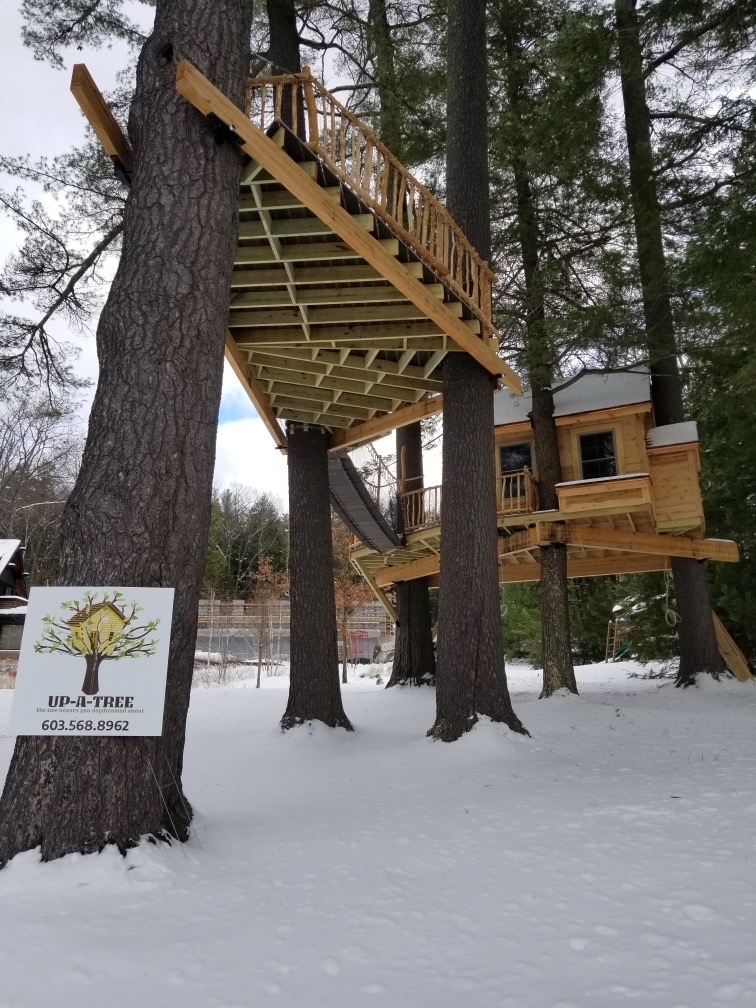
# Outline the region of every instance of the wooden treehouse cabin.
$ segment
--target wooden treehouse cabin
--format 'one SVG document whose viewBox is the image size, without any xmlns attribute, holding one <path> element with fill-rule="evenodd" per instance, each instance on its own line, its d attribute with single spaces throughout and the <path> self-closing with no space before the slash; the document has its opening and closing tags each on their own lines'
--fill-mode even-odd
<svg viewBox="0 0 756 1008">
<path fill-rule="evenodd" d="M 700 560 L 737 561 L 738 551 L 735 542 L 705 538 L 703 509 L 698 476 L 701 461 L 695 422 L 659 427 L 654 426 L 648 374 L 626 372 L 615 374 L 585 374 L 554 389 L 554 403 L 563 481 L 557 488 L 559 508 L 555 510 L 540 510 L 529 395 L 499 391 L 495 397 L 495 444 L 497 475 L 498 564 L 501 583 L 533 581 L 540 579 L 539 547 L 557 543 L 568 546 L 568 577 L 583 577 L 668 569 L 671 557 L 692 557 Z M 354 565 L 381 593 L 401 581 L 427 576 L 437 586 L 440 558 L 441 486 L 433 486 L 400 494 L 405 534 L 402 546 L 382 552 L 361 545 L 351 554 Z"/>
</svg>

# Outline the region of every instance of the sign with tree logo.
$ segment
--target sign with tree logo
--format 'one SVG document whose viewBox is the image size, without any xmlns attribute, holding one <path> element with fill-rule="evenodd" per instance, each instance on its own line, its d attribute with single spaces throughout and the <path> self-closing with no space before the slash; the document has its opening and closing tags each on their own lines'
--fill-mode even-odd
<svg viewBox="0 0 756 1008">
<path fill-rule="evenodd" d="M 23 635 L 11 719 L 11 731 L 21 735 L 161 736 L 174 590 L 169 588 L 54 588 L 32 588 Z"/>
</svg>

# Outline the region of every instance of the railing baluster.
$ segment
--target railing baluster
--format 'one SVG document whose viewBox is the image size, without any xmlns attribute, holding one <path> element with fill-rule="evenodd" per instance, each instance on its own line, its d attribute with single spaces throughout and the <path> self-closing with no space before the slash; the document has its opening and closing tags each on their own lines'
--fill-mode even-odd
<svg viewBox="0 0 756 1008">
<path fill-rule="evenodd" d="M 482 336 L 491 333 L 491 271 L 435 197 L 403 167 L 369 127 L 362 123 L 311 75 L 308 67 L 300 74 L 256 79 L 248 82 L 247 105 L 253 122 L 257 117 L 256 101 L 259 105 L 260 127 L 265 130 L 269 107 L 267 89 L 271 88 L 272 116 L 281 119 L 282 101 L 291 97 L 291 121 L 295 133 L 304 114 L 307 126 L 307 142 L 325 158 L 334 172 L 355 189 L 368 205 L 385 216 L 400 238 L 406 241 L 484 321 Z M 318 95 L 322 101 L 322 108 L 318 108 Z"/>
</svg>

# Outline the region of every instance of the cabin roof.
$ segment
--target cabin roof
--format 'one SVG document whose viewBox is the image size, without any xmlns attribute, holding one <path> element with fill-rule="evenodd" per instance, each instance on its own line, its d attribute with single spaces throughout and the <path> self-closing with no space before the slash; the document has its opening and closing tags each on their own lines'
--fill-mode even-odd
<svg viewBox="0 0 756 1008">
<path fill-rule="evenodd" d="M 603 373 L 585 373 L 565 387 L 554 386 L 554 415 L 559 417 L 650 401 L 650 375 L 646 372 L 638 370 L 631 372 Z M 494 395 L 494 422 L 496 426 L 526 421 L 532 408 L 532 398 L 528 389 L 516 396 L 507 390 L 501 390 Z"/>
<path fill-rule="evenodd" d="M 17 539 L 0 539 L 0 573 L 2 573 L 11 561 L 21 545 L 21 540 Z"/>
<path fill-rule="evenodd" d="M 651 448 L 692 443 L 699 441 L 696 422 L 692 421 L 687 421 L 658 427 L 648 430 L 646 437 L 647 446 Z"/>
<path fill-rule="evenodd" d="M 115 617 L 125 624 L 126 618 L 120 609 L 110 601 L 105 601 L 93 604 L 80 610 L 70 619 L 66 621 L 68 626 L 74 627 L 87 621 L 101 610 L 105 609 L 111 612 Z"/>
</svg>

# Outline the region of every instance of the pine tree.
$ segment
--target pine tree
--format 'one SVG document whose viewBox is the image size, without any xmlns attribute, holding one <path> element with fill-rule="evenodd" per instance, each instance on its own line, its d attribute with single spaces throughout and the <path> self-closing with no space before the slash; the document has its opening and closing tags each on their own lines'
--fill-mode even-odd
<svg viewBox="0 0 756 1008">
<path fill-rule="evenodd" d="M 0 862 L 39 845 L 44 861 L 75 851 L 92 853 L 111 843 L 127 849 L 148 834 L 186 839 L 192 814 L 180 784 L 197 623 L 197 607 L 208 533 L 216 424 L 220 397 L 230 278 L 235 249 L 240 159 L 236 146 L 217 143 L 211 125 L 175 92 L 176 62 L 187 58 L 241 106 L 248 67 L 252 0 L 231 0 L 211 5 L 194 0 L 157 0 L 154 30 L 141 51 L 128 125 L 136 165 L 125 212 L 122 255 L 97 331 L 100 373 L 80 475 L 64 512 L 60 581 L 64 584 L 174 586 L 175 598 L 163 732 L 161 738 L 18 738 L 0 805 Z M 52 23 L 41 13 L 28 24 L 36 39 Z M 70 18 L 79 6 L 67 1 L 56 6 Z M 63 39 L 77 41 L 77 32 L 66 32 Z"/>
<path fill-rule="evenodd" d="M 499 603 L 493 426 L 493 391 L 490 377 L 468 354 L 451 353 L 444 363 L 443 519 L 441 529 L 441 557 L 439 617 L 437 644 L 437 717 L 428 735 L 451 742 L 473 727 L 480 713 L 509 726 L 513 731 L 526 731 L 512 709 L 506 680 Z M 450 0 L 448 11 L 447 207 L 483 259 L 490 258 L 490 215 L 488 191 L 486 8 L 484 0 Z"/>
</svg>

